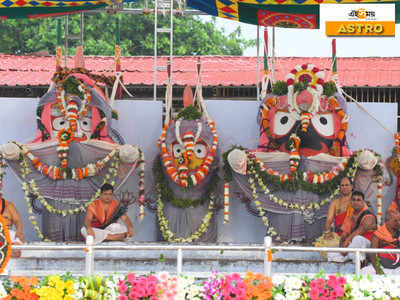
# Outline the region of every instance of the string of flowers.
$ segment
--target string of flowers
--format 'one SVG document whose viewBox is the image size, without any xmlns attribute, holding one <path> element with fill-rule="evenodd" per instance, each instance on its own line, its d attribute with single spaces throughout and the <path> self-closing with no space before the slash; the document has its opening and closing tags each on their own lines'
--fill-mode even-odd
<svg viewBox="0 0 400 300">
<path fill-rule="evenodd" d="M 383 182 L 382 184 L 383 179 L 381 177 L 377 184 L 377 220 L 378 226 L 382 224 L 382 194 Z"/>
<path fill-rule="evenodd" d="M 1 152 L 0 153 L 0 194 L 3 186 L 3 184 L 4 168 L 5 167 L 3 159 L 3 156 Z"/>
<path fill-rule="evenodd" d="M 320 202 L 312 202 L 307 206 L 296 203 L 288 202 L 284 200 L 279 198 L 271 193 L 263 179 L 257 171 L 255 167 L 255 162 L 248 158 L 248 169 L 247 173 L 249 176 L 249 182 L 252 189 L 252 194 L 254 198 L 258 197 L 257 188 L 255 182 L 263 192 L 266 195 L 275 203 L 285 208 L 296 209 L 300 210 L 303 212 L 307 211 L 318 210 L 326 204 L 331 202 L 339 193 L 340 189 L 339 184 L 336 188 L 332 194 L 327 198 L 322 199 Z M 360 153 L 359 151 L 354 158 L 353 165 L 346 168 L 346 172 L 343 176 L 353 179 L 357 170 L 358 160 Z"/>
<path fill-rule="evenodd" d="M 300 138 L 294 133 L 290 136 L 289 140 L 288 145 L 290 152 L 289 161 L 290 167 L 290 171 L 291 173 L 295 173 L 297 170 L 299 165 L 300 159 L 299 149 L 300 143 Z"/>
<path fill-rule="evenodd" d="M 144 216 L 144 212 L 145 194 L 145 189 L 144 176 L 145 164 L 145 160 L 143 151 L 139 148 L 139 160 L 138 164 L 140 169 L 138 174 L 139 178 L 139 201 L 140 205 L 139 210 L 139 219 L 142 220 Z"/>
<path fill-rule="evenodd" d="M 224 184 L 224 222 L 226 225 L 229 221 L 229 208 L 230 204 L 229 202 L 230 198 L 229 189 L 229 184 L 230 183 L 226 182 Z"/>
<path fill-rule="evenodd" d="M 117 160 L 119 156 L 119 149 L 114 149 L 103 158 L 94 163 L 90 163 L 83 167 L 78 168 L 62 167 L 61 168 L 53 165 L 48 165 L 44 163 L 36 156 L 32 153 L 23 145 L 15 143 L 21 150 L 20 155 L 28 158 L 31 162 L 33 167 L 38 171 L 49 178 L 53 180 L 60 180 L 69 179 L 80 180 L 98 175 L 104 168 L 107 163 L 112 159 Z M 28 167 L 27 163 L 23 162 L 21 165 L 21 169 L 27 169 Z M 30 169 L 28 173 L 26 175 L 30 173 Z"/>
<path fill-rule="evenodd" d="M 26 186 L 28 194 L 27 204 L 29 202 L 28 207 L 30 204 L 29 193 L 32 192 L 35 197 L 39 200 L 43 207 L 44 207 L 51 213 L 60 215 L 65 216 L 75 214 L 86 211 L 87 207 L 95 200 L 99 197 L 100 193 L 99 194 L 100 189 L 96 193 L 89 201 L 82 205 L 73 209 L 60 210 L 55 208 L 47 202 L 45 198 L 40 194 L 39 189 L 34 179 L 32 179 L 28 182 L 29 186 L 26 182 L 23 183 L 23 187 Z M 111 183 L 114 187 L 115 183 L 114 178 L 118 177 L 119 160 L 120 162 L 118 150 L 113 156 L 114 160 L 111 164 L 107 171 L 103 180 L 103 184 L 113 179 Z M 21 173 L 24 174 L 27 172 L 24 168 L 28 167 L 24 164 L 21 168 Z M 144 183 L 139 184 L 144 187 Z M 30 208 L 28 212 L 32 213 Z"/>
<path fill-rule="evenodd" d="M 169 225 L 169 221 L 164 215 L 163 211 L 164 205 L 162 200 L 162 196 L 159 192 L 157 202 L 157 214 L 159 221 L 160 228 L 163 238 L 169 242 L 182 243 L 190 243 L 194 241 L 199 239 L 208 229 L 210 224 L 210 221 L 214 212 L 214 202 L 215 194 L 210 194 L 210 202 L 208 207 L 208 211 L 202 220 L 200 225 L 193 234 L 186 238 L 176 237 L 174 233 L 170 230 Z"/>
<path fill-rule="evenodd" d="M 165 168 L 167 173 L 174 182 L 183 187 L 190 187 L 195 186 L 201 183 L 208 173 L 213 162 L 218 144 L 218 136 L 215 129 L 215 123 L 212 121 L 206 121 L 213 135 L 213 143 L 209 152 L 198 169 L 192 174 L 187 178 L 181 178 L 177 175 L 181 173 L 173 164 L 173 160 L 171 156 L 168 152 L 166 144 L 166 133 L 170 125 L 166 124 L 163 128 L 159 143 L 159 147 L 161 148 L 161 152 L 162 162 Z M 176 128 L 179 132 L 179 125 L 181 120 L 176 120 Z M 179 133 L 175 136 L 180 137 Z M 199 125 L 198 132 L 201 128 Z M 183 142 L 181 141 L 183 146 Z"/>
<path fill-rule="evenodd" d="M 399 134 L 397 133 L 394 134 L 395 144 L 395 150 L 398 155 L 400 155 L 400 147 Z"/>
</svg>

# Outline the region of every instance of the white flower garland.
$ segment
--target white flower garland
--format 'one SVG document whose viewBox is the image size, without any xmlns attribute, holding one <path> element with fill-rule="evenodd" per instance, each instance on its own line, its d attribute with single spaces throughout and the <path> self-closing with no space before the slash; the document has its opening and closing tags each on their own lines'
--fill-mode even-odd
<svg viewBox="0 0 400 300">
<path fill-rule="evenodd" d="M 211 194 L 210 197 L 210 202 L 208 207 L 208 211 L 197 230 L 191 235 L 187 238 L 177 237 L 175 235 L 169 228 L 169 223 L 168 219 L 164 215 L 163 211 L 164 205 L 162 200 L 162 196 L 159 192 L 157 203 L 157 214 L 159 221 L 160 228 L 163 238 L 169 242 L 180 243 L 190 243 L 194 241 L 199 239 L 202 235 L 204 233 L 208 230 L 212 216 L 214 212 L 214 201 L 215 195 Z"/>
</svg>

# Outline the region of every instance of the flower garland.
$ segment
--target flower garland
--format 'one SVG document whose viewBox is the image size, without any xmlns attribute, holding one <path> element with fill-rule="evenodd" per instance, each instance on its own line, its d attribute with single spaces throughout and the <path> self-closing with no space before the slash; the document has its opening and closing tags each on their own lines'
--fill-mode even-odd
<svg viewBox="0 0 400 300">
<path fill-rule="evenodd" d="M 382 179 L 377 183 L 377 221 L 379 227 L 382 223 L 382 190 L 383 186 Z"/>
<path fill-rule="evenodd" d="M 299 150 L 300 142 L 301 142 L 299 137 L 298 137 L 295 133 L 290 136 L 288 145 L 290 152 L 289 162 L 290 166 L 290 171 L 291 173 L 295 173 L 297 170 L 299 165 L 300 159 Z"/>
<path fill-rule="evenodd" d="M 3 160 L 3 156 L 1 152 L 0 155 L 0 194 L 3 186 L 3 182 L 4 170 L 5 166 Z"/>
<path fill-rule="evenodd" d="M 155 174 L 156 184 L 156 188 L 159 194 L 162 195 L 162 199 L 170 203 L 175 206 L 180 208 L 195 207 L 200 204 L 205 203 L 210 197 L 210 195 L 215 193 L 219 179 L 217 173 L 217 169 L 214 173 L 207 186 L 207 189 L 204 193 L 202 197 L 197 199 L 183 198 L 176 197 L 174 193 L 169 186 L 168 181 L 165 177 L 163 172 L 160 157 L 159 155 L 154 162 L 153 170 Z"/>
<path fill-rule="evenodd" d="M 138 162 L 140 170 L 138 175 L 139 177 L 139 204 L 140 202 L 139 211 L 139 218 L 140 222 L 143 219 L 144 215 L 145 192 L 144 174 L 145 166 L 145 160 L 143 151 L 139 148 L 139 162 Z"/>
<path fill-rule="evenodd" d="M 36 156 L 29 151 L 24 145 L 20 145 L 15 143 L 21 150 L 21 156 L 29 158 L 33 165 L 36 170 L 53 180 L 61 180 L 68 179 L 81 180 L 85 178 L 92 177 L 98 175 L 104 168 L 107 163 L 112 159 L 119 160 L 119 150 L 115 149 L 113 150 L 103 158 L 94 163 L 90 163 L 83 167 L 79 168 L 61 167 L 62 168 L 52 165 L 48 165 L 44 163 Z M 28 169 L 28 165 L 24 163 L 23 167 L 21 164 L 21 169 Z M 30 169 L 28 173 L 27 174 L 31 173 Z"/>
<path fill-rule="evenodd" d="M 187 238 L 177 237 L 175 235 L 169 228 L 169 223 L 168 219 L 164 215 L 163 210 L 164 206 L 161 195 L 159 192 L 157 203 L 157 214 L 159 221 L 160 228 L 163 238 L 169 242 L 182 243 L 190 243 L 194 241 L 199 239 L 208 229 L 214 210 L 214 202 L 215 194 L 210 194 L 210 202 L 208 207 L 208 211 L 203 219 L 201 224 L 195 232 Z"/>
<path fill-rule="evenodd" d="M 166 169 L 167 173 L 175 183 L 185 188 L 195 186 L 201 183 L 207 175 L 214 160 L 214 159 L 218 144 L 218 136 L 215 129 L 215 123 L 212 121 L 206 121 L 213 135 L 213 143 L 210 150 L 208 154 L 201 165 L 197 171 L 190 175 L 190 177 L 180 176 L 182 172 L 187 172 L 187 170 L 177 169 L 174 164 L 171 156 L 168 152 L 166 144 L 166 133 L 169 127 L 167 123 L 163 128 L 159 144 L 161 151 L 162 162 Z M 192 147 L 187 148 L 188 144 L 193 144 L 186 141 L 184 136 L 185 144 L 180 139 L 179 127 L 180 125 L 181 119 L 176 121 L 176 136 L 181 145 L 188 150 L 186 151 L 192 153 Z M 190 139 L 191 138 L 186 139 L 195 141 L 201 131 L 201 124 L 198 120 L 198 134 L 196 134 L 196 138 Z M 188 153 L 188 157 L 190 154 Z"/>
<path fill-rule="evenodd" d="M 230 183 L 226 182 L 224 184 L 224 224 L 227 224 L 229 221 L 229 208 L 230 204 L 229 202 L 230 198 L 229 189 L 229 184 Z"/>
<path fill-rule="evenodd" d="M 27 188 L 28 190 L 28 196 L 31 191 L 44 207 L 51 213 L 60 215 L 64 216 L 75 214 L 86 211 L 87 207 L 95 200 L 100 196 L 100 193 L 96 193 L 89 201 L 82 205 L 73 209 L 63 210 L 57 209 L 50 205 L 46 200 L 40 193 L 35 180 L 31 179 L 28 184 L 24 189 Z M 112 178 L 118 177 L 119 160 L 119 156 L 115 154 L 115 160 L 108 169 L 108 171 L 103 181 L 103 184 L 107 182 Z M 115 181 L 112 181 L 111 184 L 115 186 Z M 25 181 L 23 185 L 27 183 Z M 31 213 L 31 210 L 28 211 Z M 20 171 L 23 172 L 25 171 Z"/>
<path fill-rule="evenodd" d="M 282 207 L 292 209 L 297 209 L 303 212 L 315 210 L 319 210 L 324 205 L 331 202 L 339 193 L 340 187 L 338 185 L 328 198 L 323 199 L 319 202 L 312 202 L 307 206 L 296 203 L 288 202 L 275 196 L 267 187 L 267 183 L 265 183 L 263 179 L 260 175 L 256 168 L 255 162 L 248 158 L 248 169 L 247 173 L 249 177 L 248 181 L 252 190 L 252 195 L 254 199 L 258 198 L 257 188 L 255 183 L 257 183 L 262 192 L 270 198 L 270 200 Z M 358 159 L 361 152 L 357 152 L 354 160 L 353 161 L 353 165 L 346 169 L 344 176 L 349 178 L 354 179 L 356 171 L 357 171 Z M 256 206 L 258 204 L 255 201 Z"/>
</svg>

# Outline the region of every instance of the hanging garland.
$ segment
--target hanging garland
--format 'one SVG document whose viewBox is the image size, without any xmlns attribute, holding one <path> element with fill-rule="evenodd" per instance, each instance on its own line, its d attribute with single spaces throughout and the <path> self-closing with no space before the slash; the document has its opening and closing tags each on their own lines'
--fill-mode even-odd
<svg viewBox="0 0 400 300">
<path fill-rule="evenodd" d="M 79 168 L 72 168 L 68 167 L 62 168 L 52 165 L 48 165 L 42 162 L 38 157 L 33 154 L 23 145 L 15 143 L 21 150 L 20 155 L 20 159 L 24 162 L 21 166 L 21 172 L 24 171 L 22 174 L 27 174 L 32 173 L 28 166 L 27 162 L 25 162 L 25 157 L 29 158 L 31 162 L 33 167 L 38 171 L 49 178 L 53 180 L 63 180 L 68 179 L 81 180 L 85 178 L 92 177 L 98 175 L 104 168 L 107 163 L 113 158 L 116 162 L 119 158 L 119 150 L 115 149 L 113 150 L 103 158 L 94 163 L 90 163 L 83 167 Z M 22 176 L 24 179 L 25 175 Z M 139 149 L 140 153 L 142 151 Z"/>
<path fill-rule="evenodd" d="M 204 203 L 210 199 L 211 195 L 215 193 L 219 179 L 216 170 L 215 172 L 210 180 L 206 190 L 202 197 L 197 199 L 183 198 L 176 197 L 173 192 L 170 188 L 167 180 L 162 170 L 162 165 L 161 160 L 159 155 L 155 160 L 153 169 L 155 174 L 156 184 L 156 188 L 159 194 L 161 194 L 164 201 L 166 201 L 177 207 L 182 208 L 195 207 L 199 205 Z"/>
<path fill-rule="evenodd" d="M 307 211 L 318 210 L 326 204 L 331 202 L 339 193 L 340 187 L 338 185 L 328 198 L 324 198 L 319 202 L 312 202 L 307 206 L 296 203 L 286 201 L 277 197 L 268 189 L 267 185 L 259 175 L 257 171 L 255 162 L 249 159 L 248 160 L 248 181 L 252 190 L 252 195 L 254 199 L 258 198 L 257 188 L 256 184 L 258 184 L 258 188 L 275 203 L 284 208 L 289 209 L 295 209 L 299 210 L 303 213 Z M 343 176 L 349 178 L 353 180 L 355 176 L 357 170 L 358 160 L 360 153 L 357 153 L 353 165 L 346 169 L 346 174 Z"/>
<path fill-rule="evenodd" d="M 206 121 L 213 135 L 213 143 L 209 152 L 196 172 L 187 177 L 183 176 L 187 171 L 182 164 L 178 170 L 174 164 L 171 156 L 168 152 L 166 144 L 166 133 L 170 125 L 166 124 L 163 128 L 159 144 L 161 151 L 162 162 L 166 169 L 166 172 L 175 183 L 185 188 L 189 188 L 200 184 L 207 175 L 214 160 L 218 144 L 218 136 L 215 129 L 215 123 L 212 121 Z M 192 136 L 191 138 L 184 138 L 186 145 L 184 143 L 180 138 L 179 128 L 180 128 L 181 119 L 178 119 L 175 124 L 176 136 L 179 142 L 184 148 L 188 148 L 187 144 L 191 141 L 197 142 L 202 129 L 200 119 L 197 123 L 198 127 L 196 137 Z M 191 152 L 192 153 L 187 155 L 193 155 L 193 150 L 190 146 L 187 152 Z"/>
<path fill-rule="evenodd" d="M 310 171 L 304 172 L 295 171 L 295 173 L 283 174 L 265 166 L 265 164 L 256 158 L 255 154 L 250 152 L 246 149 L 241 147 L 233 147 L 232 149 L 224 153 L 223 157 L 225 162 L 224 168 L 225 172 L 225 181 L 230 182 L 232 179 L 232 171 L 227 158 L 230 152 L 235 149 L 242 150 L 250 160 L 255 162 L 255 170 L 262 179 L 264 183 L 278 190 L 283 190 L 293 192 L 301 189 L 307 191 L 320 195 L 334 192 L 341 180 L 349 171 L 348 169 L 352 166 L 357 163 L 356 156 L 357 158 L 361 154 L 361 150 L 353 153 L 353 155 L 349 157 L 343 158 L 341 162 L 326 172 L 321 172 L 315 173 Z M 374 167 L 375 179 L 382 175 L 382 167 L 380 163 Z M 381 160 L 380 155 L 370 150 L 377 157 L 379 162 Z"/>
<path fill-rule="evenodd" d="M 164 215 L 163 210 L 164 206 L 161 193 L 159 193 L 157 203 L 157 214 L 159 221 L 160 228 L 163 238 L 169 242 L 178 243 L 190 243 L 196 240 L 200 239 L 201 236 L 208 230 L 212 216 L 214 212 L 214 201 L 215 195 L 213 194 L 210 195 L 210 201 L 207 214 L 204 217 L 201 224 L 195 232 L 187 238 L 177 237 L 175 235 L 169 228 L 169 221 Z"/>
<path fill-rule="evenodd" d="M 140 222 L 143 219 L 144 215 L 145 192 L 144 174 L 145 166 L 145 160 L 143 151 L 139 148 L 139 160 L 138 164 L 140 169 L 138 174 L 139 178 L 139 218 Z"/>
<path fill-rule="evenodd" d="M 31 179 L 28 183 L 24 182 L 23 185 L 24 190 L 27 189 L 28 194 L 28 201 L 30 202 L 29 195 L 31 193 L 33 193 L 47 211 L 51 213 L 60 215 L 64 216 L 75 214 L 82 212 L 85 212 L 87 208 L 92 202 L 98 198 L 100 194 L 96 193 L 89 201 L 82 205 L 73 209 L 60 210 L 55 208 L 46 201 L 46 200 L 40 193 L 35 180 Z M 103 180 L 103 184 L 102 185 L 110 180 L 115 178 L 118 176 L 119 160 L 119 156 L 115 154 L 115 160 L 108 169 L 106 174 Z M 21 174 L 27 174 L 27 170 L 23 169 L 27 167 L 25 164 L 21 164 Z M 115 185 L 114 179 L 111 183 L 111 185 Z M 29 208 L 29 212 L 32 213 L 31 207 Z M 27 207 L 30 207 L 30 203 L 29 202 Z"/>
</svg>

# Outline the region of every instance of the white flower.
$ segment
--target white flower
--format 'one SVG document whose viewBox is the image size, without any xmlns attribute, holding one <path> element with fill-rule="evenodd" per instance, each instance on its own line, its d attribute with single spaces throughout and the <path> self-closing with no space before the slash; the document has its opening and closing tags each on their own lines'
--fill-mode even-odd
<svg viewBox="0 0 400 300">
<path fill-rule="evenodd" d="M 6 297 L 8 295 L 3 285 L 3 284 L 0 283 L 0 298 Z"/>
<path fill-rule="evenodd" d="M 301 288 L 302 284 L 302 282 L 299 278 L 295 277 L 288 277 L 286 280 L 285 285 L 285 289 L 289 291 L 293 290 L 297 290 Z"/>
<path fill-rule="evenodd" d="M 274 300 L 286 300 L 286 297 L 284 295 L 280 294 L 276 294 L 274 297 Z"/>
<path fill-rule="evenodd" d="M 285 277 L 280 275 L 275 275 L 273 276 L 272 277 L 272 281 L 274 285 L 274 286 L 284 284 L 285 282 Z"/>
<path fill-rule="evenodd" d="M 293 291 L 289 291 L 286 295 L 286 299 L 291 300 L 297 300 L 300 296 L 301 295 L 299 291 L 297 291 L 291 290 Z"/>
</svg>

